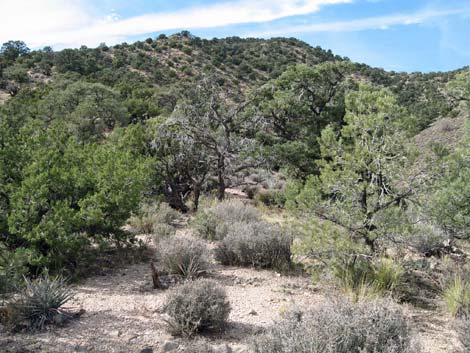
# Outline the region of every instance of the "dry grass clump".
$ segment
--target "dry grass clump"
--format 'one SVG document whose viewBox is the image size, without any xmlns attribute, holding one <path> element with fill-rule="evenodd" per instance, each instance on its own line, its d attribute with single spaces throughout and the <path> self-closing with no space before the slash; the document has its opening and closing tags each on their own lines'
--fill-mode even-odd
<svg viewBox="0 0 470 353">
<path fill-rule="evenodd" d="M 249 266 L 263 268 L 272 268 L 280 270 L 289 268 L 291 264 L 291 249 L 292 237 L 277 226 L 269 224 L 265 222 L 254 222 L 248 223 L 238 222 L 231 225 L 227 232 L 226 236 L 217 246 L 215 250 L 215 258 L 224 265 Z"/>
<path fill-rule="evenodd" d="M 187 283 L 177 288 L 169 294 L 167 301 L 164 308 L 165 313 L 169 315 L 169 320 L 167 320 L 170 332 L 175 335 L 192 336 L 199 333 L 206 332 L 219 332 L 224 329 L 231 309 L 224 290 L 213 281 L 205 279 Z"/>
<path fill-rule="evenodd" d="M 254 353 L 384 353 L 420 353 L 419 347 L 413 342 L 407 322 L 402 312 L 397 309 L 389 300 L 362 302 L 355 304 L 345 299 L 333 302 L 329 302 L 306 313 L 291 313 L 281 322 L 272 327 L 267 333 L 256 338 L 252 344 Z"/>
<path fill-rule="evenodd" d="M 158 243 L 157 254 L 159 261 L 160 268 L 165 272 L 171 274 L 179 275 L 185 278 L 195 278 L 207 273 L 210 267 L 209 258 L 209 251 L 205 243 L 198 239 L 195 239 L 189 236 L 179 235 L 161 239 Z"/>
</svg>

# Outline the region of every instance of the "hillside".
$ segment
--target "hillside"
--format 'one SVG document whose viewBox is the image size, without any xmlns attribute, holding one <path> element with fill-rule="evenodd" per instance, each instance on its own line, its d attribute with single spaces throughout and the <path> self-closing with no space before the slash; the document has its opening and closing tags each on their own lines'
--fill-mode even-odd
<svg viewBox="0 0 470 353">
<path fill-rule="evenodd" d="M 295 39 L 276 38 L 269 40 L 230 38 L 206 40 L 184 33 L 109 47 L 30 51 L 22 41 L 3 43 L 0 59 L 0 352 L 17 353 L 85 352 L 264 353 L 352 353 L 367 352 L 422 353 L 467 352 L 470 346 L 470 136 L 464 132 L 470 109 L 470 69 L 431 74 L 390 72 L 360 64 Z"/>
<path fill-rule="evenodd" d="M 175 103 L 175 92 L 183 90 L 201 77 L 216 74 L 220 84 L 245 92 L 281 75 L 288 67 L 298 64 L 313 66 L 326 61 L 349 61 L 349 59 L 335 55 L 329 50 L 311 46 L 294 38 L 252 39 L 243 39 L 235 37 L 208 40 L 192 36 L 188 31 L 169 36 L 161 35 L 155 39 L 150 38 L 130 44 L 124 43 L 109 47 L 104 44 L 95 49 L 84 47 L 53 52 L 48 48 L 27 53 L 13 61 L 0 63 L 0 93 L 3 97 L 0 102 L 5 100 L 5 91 L 15 95 L 20 88 L 25 89 L 62 78 L 69 80 L 83 80 L 102 83 L 117 90 L 125 100 L 134 99 L 134 105 L 144 102 L 144 106 L 151 102 L 151 108 L 144 109 L 141 105 L 139 113 L 145 116 L 152 116 L 162 111 L 171 112 Z M 354 77 L 388 87 L 396 94 L 401 104 L 409 109 L 418 123 L 421 130 L 434 120 L 447 114 L 450 109 L 445 94 L 445 84 L 455 76 L 455 72 L 422 74 L 389 72 L 362 64 L 354 64 Z"/>
</svg>

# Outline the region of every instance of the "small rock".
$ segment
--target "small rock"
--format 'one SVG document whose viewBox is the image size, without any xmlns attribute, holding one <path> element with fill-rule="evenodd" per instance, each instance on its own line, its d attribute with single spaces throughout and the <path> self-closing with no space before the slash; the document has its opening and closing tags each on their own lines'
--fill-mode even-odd
<svg viewBox="0 0 470 353">
<path fill-rule="evenodd" d="M 169 340 L 171 341 L 166 341 L 162 344 L 161 349 L 162 352 L 169 352 L 173 351 L 177 349 L 179 345 L 178 342 Z"/>
<path fill-rule="evenodd" d="M 114 330 L 110 332 L 110 336 L 117 337 L 121 336 L 122 332 L 119 330 Z"/>
<path fill-rule="evenodd" d="M 246 353 L 247 351 L 246 347 L 242 345 L 233 345 L 231 349 L 232 353 Z"/>
<path fill-rule="evenodd" d="M 143 349 L 139 352 L 142 353 L 153 353 L 153 349 L 149 347 L 147 347 Z"/>
<path fill-rule="evenodd" d="M 257 316 L 258 314 L 255 310 L 251 310 L 249 313 L 249 315 Z"/>
<path fill-rule="evenodd" d="M 232 349 L 226 344 L 222 344 L 222 345 L 215 347 L 215 352 L 218 353 L 232 353 Z"/>
</svg>

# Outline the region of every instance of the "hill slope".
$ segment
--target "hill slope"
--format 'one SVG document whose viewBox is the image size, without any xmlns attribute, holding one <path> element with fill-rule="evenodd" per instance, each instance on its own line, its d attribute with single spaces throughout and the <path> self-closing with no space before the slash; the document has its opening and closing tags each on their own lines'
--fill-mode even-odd
<svg viewBox="0 0 470 353">
<path fill-rule="evenodd" d="M 243 39 L 236 37 L 207 40 L 192 36 L 188 31 L 168 36 L 162 35 L 155 39 L 150 38 L 130 44 L 124 43 L 110 47 L 102 45 L 94 49 L 84 47 L 53 52 L 49 48 L 24 54 L 12 62 L 0 62 L 0 88 L 3 97 L 7 91 L 14 95 L 21 89 L 33 87 L 52 80 L 65 79 L 75 81 L 79 79 L 102 83 L 117 90 L 124 99 L 128 99 L 152 101 L 159 108 L 140 112 L 148 117 L 164 111 L 171 111 L 175 103 L 174 91 L 183 89 L 202 76 L 210 74 L 217 74 L 221 84 L 238 89 L 243 92 L 279 76 L 291 65 L 304 64 L 311 66 L 327 61 L 341 61 L 350 59 L 334 55 L 331 51 L 311 46 L 294 38 L 254 39 Z M 398 96 L 399 102 L 409 110 L 419 122 L 420 129 L 428 126 L 430 122 L 447 114 L 450 109 L 445 97 L 445 84 L 454 77 L 455 72 L 423 74 L 417 72 L 412 74 L 389 72 L 362 64 L 355 64 L 355 75 L 361 77 L 365 80 L 388 87 Z"/>
</svg>

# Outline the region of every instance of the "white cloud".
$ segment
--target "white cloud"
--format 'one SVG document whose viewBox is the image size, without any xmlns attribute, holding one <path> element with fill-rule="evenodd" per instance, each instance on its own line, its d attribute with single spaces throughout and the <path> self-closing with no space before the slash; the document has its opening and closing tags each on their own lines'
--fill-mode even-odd
<svg viewBox="0 0 470 353">
<path fill-rule="evenodd" d="M 211 5 L 187 8 L 171 12 L 151 13 L 126 19 L 121 19 L 114 13 L 104 17 L 95 16 L 84 0 L 63 1 L 59 0 L 0 0 L 0 20 L 2 27 L 0 34 L 0 41 L 5 41 L 11 39 L 22 39 L 31 47 L 39 47 L 44 45 L 67 46 L 78 46 L 82 44 L 93 46 L 101 42 L 114 43 L 124 40 L 129 36 L 140 35 L 153 32 L 182 28 L 194 29 L 216 27 L 233 24 L 269 22 L 283 17 L 308 14 L 317 11 L 321 6 L 342 3 L 348 3 L 354 0 L 239 0 Z"/>
<path fill-rule="evenodd" d="M 418 12 L 411 14 L 398 14 L 365 18 L 343 21 L 336 21 L 307 25 L 300 25 L 267 30 L 265 31 L 249 33 L 248 36 L 263 37 L 277 36 L 298 33 L 321 32 L 349 32 L 378 29 L 379 30 L 385 30 L 397 25 L 410 25 L 423 23 L 433 19 L 454 15 L 468 14 L 470 9 L 463 8 L 459 9 L 439 10 L 427 10 Z"/>
</svg>

